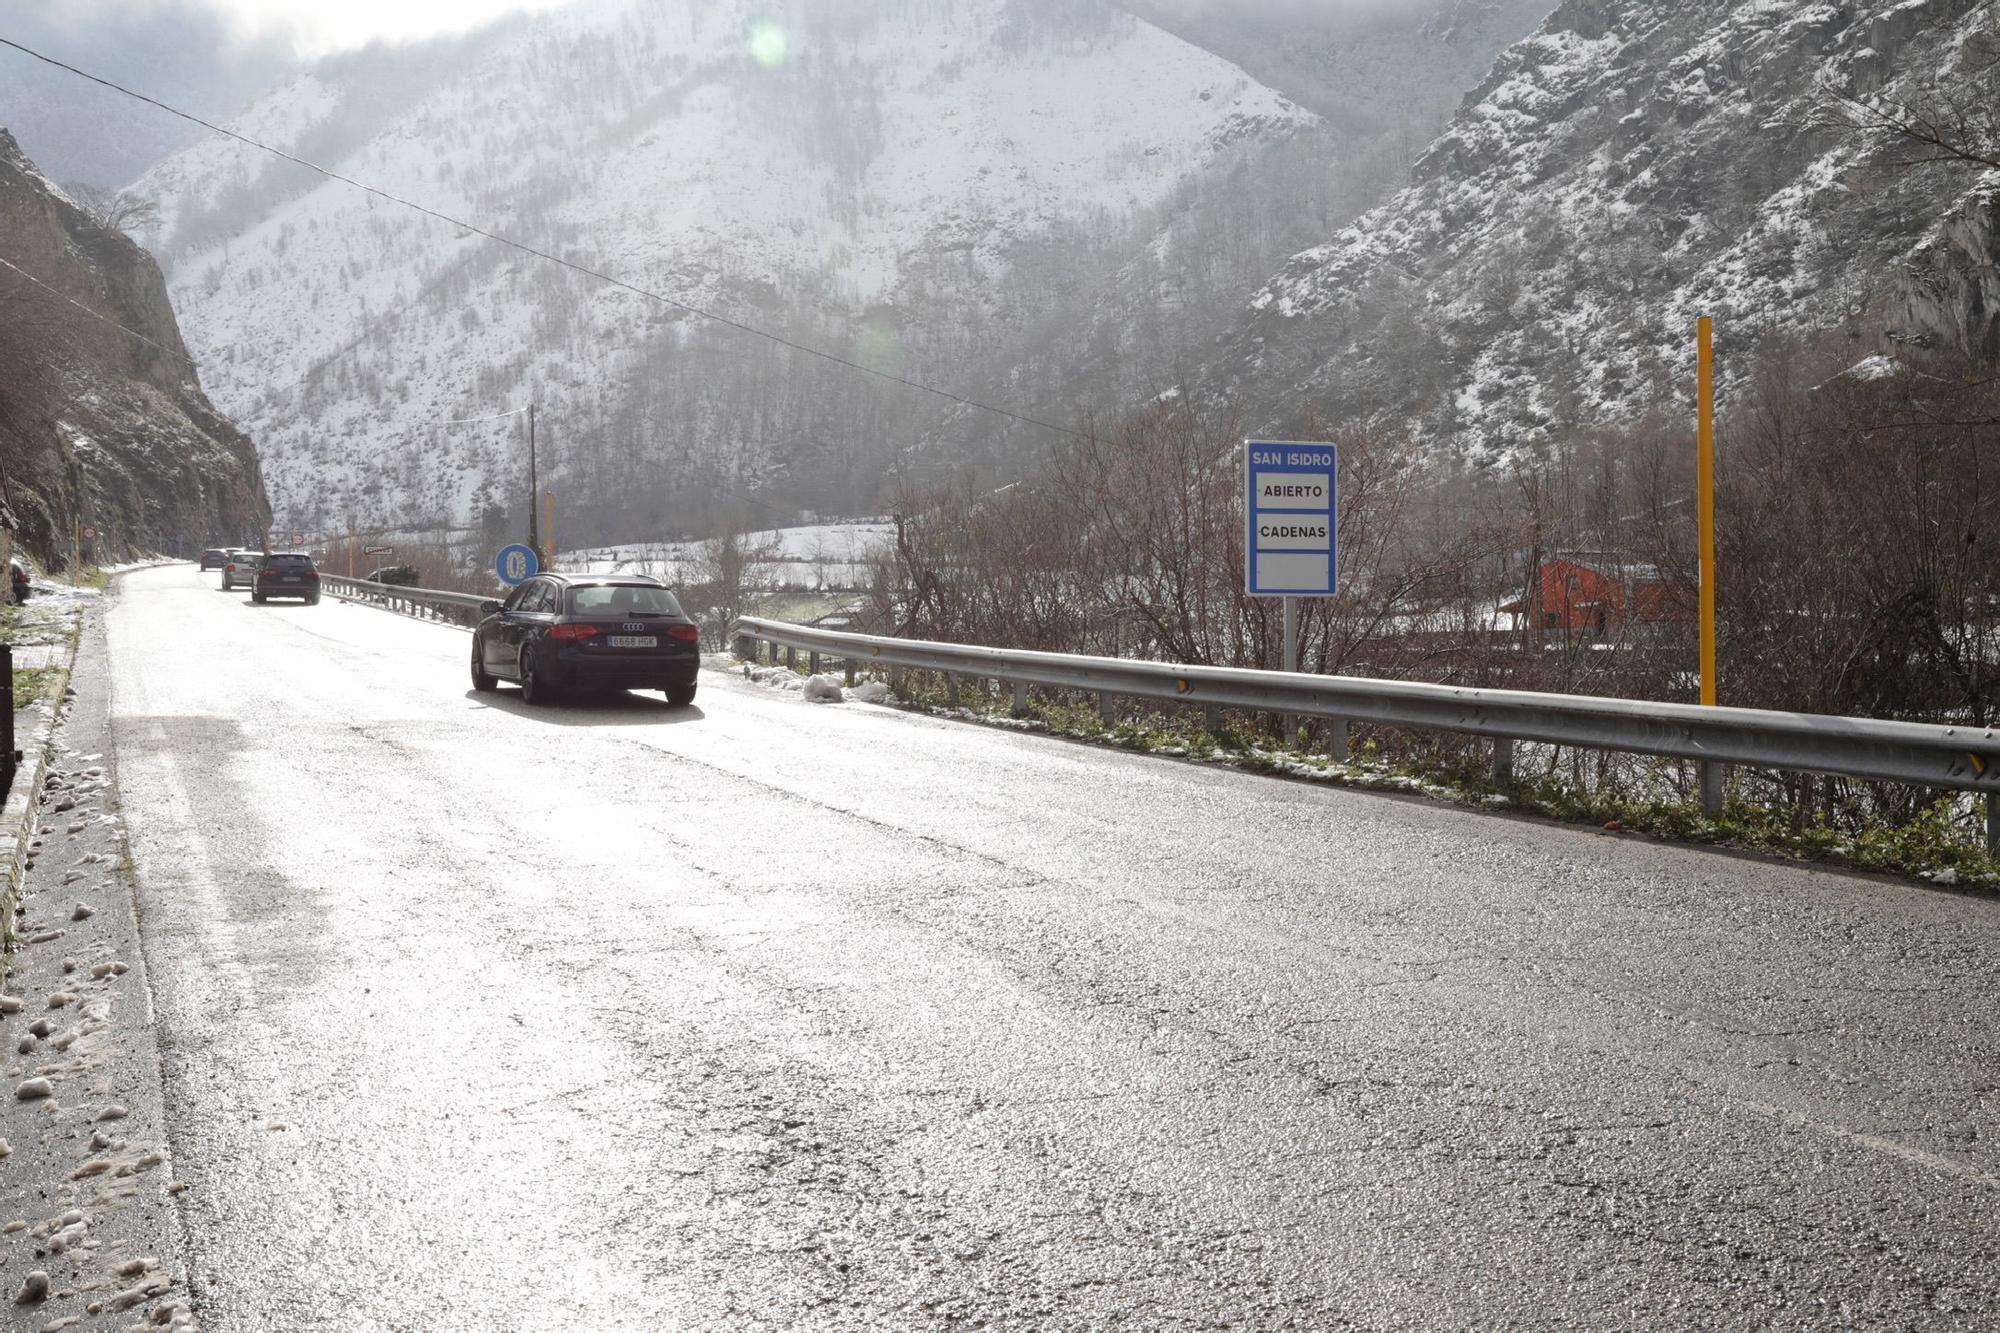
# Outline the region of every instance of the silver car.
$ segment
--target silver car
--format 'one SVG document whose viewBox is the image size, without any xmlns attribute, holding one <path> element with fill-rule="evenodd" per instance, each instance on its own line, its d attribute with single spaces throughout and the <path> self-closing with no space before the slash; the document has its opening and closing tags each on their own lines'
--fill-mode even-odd
<svg viewBox="0 0 2000 1333">
<path fill-rule="evenodd" d="M 248 548 L 232 548 L 227 551 L 221 574 L 221 589 L 228 590 L 240 587 L 254 587 L 257 573 L 263 562 L 266 553 Z"/>
</svg>

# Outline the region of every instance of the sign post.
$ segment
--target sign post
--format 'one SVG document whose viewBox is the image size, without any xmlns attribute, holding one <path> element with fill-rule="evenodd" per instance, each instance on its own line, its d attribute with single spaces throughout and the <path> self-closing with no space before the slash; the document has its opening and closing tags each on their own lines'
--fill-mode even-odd
<svg viewBox="0 0 2000 1333">
<path fill-rule="evenodd" d="M 1715 413 L 1713 337 L 1713 318 L 1701 316 L 1697 328 L 1698 416 L 1698 536 L 1701 703 L 1712 708 L 1718 704 L 1716 640 L 1717 586 L 1715 488 Z M 1720 818 L 1723 806 L 1723 770 L 1720 765 L 1704 761 L 1699 772 L 1704 812 L 1710 819 Z"/>
<path fill-rule="evenodd" d="M 1337 543 L 1338 460 L 1335 446 L 1323 443 L 1246 441 L 1246 586 L 1250 596 L 1283 598 L 1283 670 L 1295 673 L 1299 668 L 1298 598 L 1336 596 L 1338 588 Z M 1296 720 L 1288 715 L 1283 724 L 1286 740 L 1295 738 Z"/>
</svg>

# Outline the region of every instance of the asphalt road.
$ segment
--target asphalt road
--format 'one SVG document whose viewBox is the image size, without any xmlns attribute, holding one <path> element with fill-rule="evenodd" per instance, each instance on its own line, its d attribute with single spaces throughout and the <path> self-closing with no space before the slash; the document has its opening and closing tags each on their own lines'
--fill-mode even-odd
<svg viewBox="0 0 2000 1333">
<path fill-rule="evenodd" d="M 165 1069 L 169 1130 L 197 1309 L 209 1330 L 649 1330 L 726 1328 L 1987 1327 L 2000 1317 L 2000 902 L 1375 796 L 1332 791 L 850 705 L 822 706 L 710 673 L 695 711 L 648 696 L 546 712 L 468 690 L 465 633 L 340 604 L 255 606 L 186 567 L 129 575 L 109 611 L 115 742 Z"/>
</svg>

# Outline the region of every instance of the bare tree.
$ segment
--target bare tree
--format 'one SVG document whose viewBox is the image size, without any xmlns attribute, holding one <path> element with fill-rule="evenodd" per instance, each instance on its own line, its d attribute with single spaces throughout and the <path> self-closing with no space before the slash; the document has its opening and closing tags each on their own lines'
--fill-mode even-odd
<svg viewBox="0 0 2000 1333">
<path fill-rule="evenodd" d="M 129 191 L 112 191 L 86 184 L 67 185 L 64 190 L 97 225 L 109 231 L 130 234 L 157 226 L 162 218 L 156 202 Z"/>
</svg>

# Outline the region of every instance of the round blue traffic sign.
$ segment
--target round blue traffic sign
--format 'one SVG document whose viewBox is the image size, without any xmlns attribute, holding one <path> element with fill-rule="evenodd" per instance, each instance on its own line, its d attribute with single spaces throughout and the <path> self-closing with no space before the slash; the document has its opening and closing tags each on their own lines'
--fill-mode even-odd
<svg viewBox="0 0 2000 1333">
<path fill-rule="evenodd" d="M 539 559 L 534 549 L 525 545 L 515 544 L 502 549 L 496 558 L 495 571 L 500 581 L 509 586 L 516 586 L 539 573 Z"/>
</svg>

